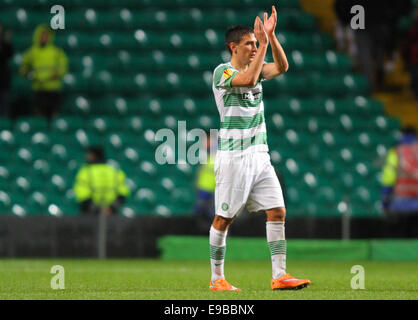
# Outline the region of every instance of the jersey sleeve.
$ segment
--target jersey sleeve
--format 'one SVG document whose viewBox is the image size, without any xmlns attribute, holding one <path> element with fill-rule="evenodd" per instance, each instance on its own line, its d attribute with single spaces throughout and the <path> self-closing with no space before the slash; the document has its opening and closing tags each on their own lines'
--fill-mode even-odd
<svg viewBox="0 0 418 320">
<path fill-rule="evenodd" d="M 230 88 L 232 80 L 238 72 L 238 71 L 232 68 L 230 67 L 232 66 L 224 65 L 226 66 L 221 66 L 219 67 L 215 70 L 213 79 L 215 88 L 217 89 L 224 88 Z"/>
<path fill-rule="evenodd" d="M 267 63 L 265 60 L 263 64 L 262 71 L 260 73 L 259 78 L 257 82 L 261 82 L 266 80 L 263 75 L 263 69 L 264 67 Z"/>
</svg>

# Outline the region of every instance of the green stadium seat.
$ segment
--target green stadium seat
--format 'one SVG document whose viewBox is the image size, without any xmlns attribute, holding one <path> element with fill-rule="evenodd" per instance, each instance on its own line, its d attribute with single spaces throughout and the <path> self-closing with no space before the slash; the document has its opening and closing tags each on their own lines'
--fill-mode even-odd
<svg viewBox="0 0 418 320">
<path fill-rule="evenodd" d="M 49 12 L 41 11 L 35 11 L 31 9 L 24 5 L 20 7 L 18 6 L 9 10 L 5 9 L 0 15 L 0 19 L 4 22 L 4 26 L 6 29 L 21 30 L 31 30 L 41 23 L 45 23 L 50 21 L 50 17 Z"/>
<path fill-rule="evenodd" d="M 77 94 L 73 95 L 68 94 L 68 98 L 63 100 L 62 109 L 63 113 L 66 115 L 65 117 L 71 116 L 72 117 L 77 117 L 91 114 L 90 100 L 87 96 Z M 70 80 L 66 82 L 70 86 L 76 87 L 76 77 L 72 74 L 67 74 Z M 53 121 L 53 129 L 56 124 Z M 63 118 L 63 117 L 60 117 L 56 119 L 59 120 Z M 66 80 L 64 76 L 64 83 Z M 79 120 L 75 120 L 76 123 Z"/>
<path fill-rule="evenodd" d="M 219 116 L 216 104 L 213 98 L 198 97 L 194 98 L 186 98 L 179 101 L 181 104 L 177 107 L 173 101 L 173 103 L 176 107 L 177 111 L 187 118 L 195 118 L 198 114 L 213 115 Z"/>
<path fill-rule="evenodd" d="M 50 176 L 49 182 L 48 180 L 47 184 L 48 188 L 50 191 L 58 193 L 59 192 L 66 192 L 67 190 L 72 188 L 72 185 L 74 181 L 74 178 L 71 173 L 67 173 L 66 175 L 62 175 L 58 173 L 55 173 Z"/>
<path fill-rule="evenodd" d="M 157 169 L 153 162 L 148 161 L 146 160 L 142 161 L 141 160 L 138 170 L 138 175 L 139 179 L 152 181 L 158 177 L 158 174 Z"/>
<path fill-rule="evenodd" d="M 17 149 L 16 150 L 13 158 L 16 162 L 21 163 L 28 164 L 28 165 L 32 164 L 35 160 L 40 159 L 46 159 L 48 154 L 47 152 L 42 150 L 31 147 L 21 147 Z"/>
<path fill-rule="evenodd" d="M 284 144 L 285 144 L 290 148 L 302 149 L 306 149 L 306 147 L 312 143 L 312 138 L 309 134 L 303 133 L 303 131 L 299 133 L 293 129 L 287 129 L 284 133 L 283 140 L 282 140 Z"/>
<path fill-rule="evenodd" d="M 344 190 L 346 192 L 351 192 L 353 187 L 355 186 L 355 180 L 356 180 L 353 173 L 349 172 L 341 172 L 339 178 L 337 179 L 332 180 L 332 185 L 338 185 L 340 190 Z"/>
<path fill-rule="evenodd" d="M 24 133 L 22 134 L 34 133 L 35 131 L 44 130 L 44 131 L 48 130 L 48 122 L 45 118 L 37 117 L 28 117 L 26 118 L 19 118 L 16 123 L 15 130 L 16 133 Z"/>
<path fill-rule="evenodd" d="M 169 217 L 173 215 L 173 213 L 169 203 L 159 203 L 161 204 L 157 204 L 153 210 L 153 214 L 154 213 L 159 216 L 165 217 Z"/>
<path fill-rule="evenodd" d="M 178 125 L 178 121 L 179 119 L 174 115 L 168 114 L 164 116 L 156 123 L 156 128 L 160 129 L 164 129 L 166 128 L 172 130 L 177 130 Z"/>
<path fill-rule="evenodd" d="M 30 147 L 31 145 L 31 141 L 32 135 L 33 134 L 29 133 L 16 132 L 14 135 L 14 141 L 16 145 L 16 147 L 22 146 L 23 147 Z"/>
<path fill-rule="evenodd" d="M 189 183 L 194 183 L 194 179 L 198 166 L 194 166 L 186 163 L 187 164 L 177 164 L 176 166 L 175 173 L 178 178 L 184 181 L 188 180 Z M 169 169 L 172 170 L 171 166 Z"/>
<path fill-rule="evenodd" d="M 0 147 L 4 150 L 8 150 L 10 153 L 15 147 L 15 141 L 13 132 L 9 130 L 1 130 L 0 133 Z M 6 152 L 2 153 L 2 154 L 6 156 L 7 154 Z"/>
<path fill-rule="evenodd" d="M 96 10 L 91 7 L 86 9 L 71 10 L 66 18 L 68 24 L 72 24 L 73 28 L 79 29 L 96 30 L 100 28 L 115 28 L 124 27 L 123 21 L 121 15 L 116 11 L 106 11 Z M 89 5 L 92 6 L 91 1 L 89 1 Z"/>
<path fill-rule="evenodd" d="M 54 143 L 51 147 L 49 154 L 49 158 L 52 162 L 57 163 L 69 163 L 67 162 L 71 160 L 69 159 L 78 158 L 82 158 L 84 155 L 84 150 L 78 146 L 73 144 L 67 144 L 59 142 L 58 143 Z"/>
<path fill-rule="evenodd" d="M 131 166 L 138 166 L 142 158 L 139 151 L 135 148 L 131 147 L 127 147 L 120 151 L 121 152 L 118 157 L 119 160 L 126 166 L 126 165 Z"/>
<path fill-rule="evenodd" d="M 83 153 L 83 157 L 78 158 L 74 158 L 74 157 L 70 160 L 68 162 L 65 167 L 67 168 L 66 174 L 67 172 L 69 175 L 74 177 L 80 168 L 85 164 L 86 160 L 84 155 Z M 65 173 L 62 174 L 65 175 Z M 80 155 L 81 157 L 81 154 Z"/>
<path fill-rule="evenodd" d="M 121 215 L 128 218 L 132 218 L 139 214 L 140 211 L 138 207 L 135 202 L 128 202 L 123 205 L 120 210 L 120 215 Z"/>
<path fill-rule="evenodd" d="M 319 203 L 330 205 L 334 204 L 342 200 L 340 195 L 338 195 L 335 189 L 331 186 L 320 186 L 315 193 L 315 201 Z"/>
<path fill-rule="evenodd" d="M 391 117 L 386 117 L 382 115 L 377 115 L 379 116 L 372 116 L 372 123 L 374 127 L 378 130 L 386 132 L 396 130 L 400 130 L 401 126 L 401 122 L 397 118 Z"/>
<path fill-rule="evenodd" d="M 94 107 L 93 109 L 98 111 L 94 113 L 103 115 L 104 114 L 108 116 L 116 116 L 120 117 L 127 116 L 129 112 L 130 106 L 130 101 L 121 96 L 115 97 L 109 97 L 105 96 L 97 101 L 98 107 Z"/>
<path fill-rule="evenodd" d="M 11 209 L 11 200 L 9 194 L 1 190 L 0 191 L 0 215 L 5 215 L 10 213 Z"/>
<path fill-rule="evenodd" d="M 86 51 L 92 52 L 93 49 L 103 48 L 100 42 L 100 35 L 96 34 L 90 34 L 88 35 L 84 33 L 80 32 L 68 32 L 70 33 L 64 32 L 66 33 L 58 33 L 58 34 L 55 40 L 55 44 L 60 47 L 66 52 L 77 51 L 81 52 Z"/>
<path fill-rule="evenodd" d="M 170 197 L 171 203 L 175 203 L 183 207 L 189 208 L 190 209 L 183 213 L 191 212 L 193 211 L 191 210 L 196 198 L 195 192 L 191 192 L 191 188 L 187 186 L 186 187 L 180 188 L 174 188 L 171 192 Z"/>
<path fill-rule="evenodd" d="M 346 164 L 352 164 L 356 155 L 355 149 L 349 145 L 345 146 L 341 146 L 335 155 L 337 160 L 340 161 L 341 161 Z"/>
<path fill-rule="evenodd" d="M 129 141 L 133 136 L 127 134 L 115 133 L 110 133 L 112 134 L 108 134 L 105 138 L 104 146 L 106 151 L 106 154 L 110 154 L 109 153 L 113 154 L 121 152 L 122 148 L 127 145 L 132 145 Z"/>
<path fill-rule="evenodd" d="M 48 196 L 47 192 L 35 191 L 34 192 L 30 194 L 27 201 L 28 209 L 29 214 L 34 215 L 42 215 L 47 213 L 48 203 L 47 196 Z"/>
<path fill-rule="evenodd" d="M 11 189 L 15 192 L 23 194 L 28 194 L 32 191 L 36 190 L 43 189 L 45 185 L 45 181 L 42 179 L 34 175 L 32 176 L 23 176 L 21 175 L 16 177 L 12 180 Z"/>
<path fill-rule="evenodd" d="M 152 189 L 146 188 L 139 188 L 133 196 L 133 200 L 148 213 L 151 213 L 153 208 L 156 206 L 157 202 L 157 198 L 155 193 Z"/>
<path fill-rule="evenodd" d="M 100 116 L 102 117 L 95 117 L 91 118 L 87 121 L 86 128 L 92 130 L 91 132 L 101 135 L 105 134 L 109 132 L 120 131 L 122 128 L 122 124 L 120 120 L 116 118 L 108 117 Z"/>
<path fill-rule="evenodd" d="M 12 128 L 12 120 L 8 118 L 2 117 L 0 117 L 0 131 L 5 130 L 11 130 Z"/>
<path fill-rule="evenodd" d="M 159 130 L 151 129 L 146 129 L 143 133 L 142 138 L 140 135 L 138 138 L 141 144 L 143 144 L 145 148 L 152 149 L 153 149 L 159 146 L 161 142 L 157 141 L 156 136 L 156 132 Z"/>
<path fill-rule="evenodd" d="M 321 148 L 322 149 L 325 151 L 326 150 L 335 150 L 339 144 L 341 140 L 340 140 L 337 142 L 336 138 L 337 140 L 336 134 L 329 130 L 324 130 L 320 135 L 319 139 L 318 141 Z M 342 138 L 341 135 L 338 139 Z"/>
<path fill-rule="evenodd" d="M 8 165 L 0 165 L 0 181 L 5 182 L 7 183 L 11 177 L 10 169 Z"/>
<path fill-rule="evenodd" d="M 189 121 L 187 124 L 188 128 L 188 129 L 192 129 L 196 128 L 205 130 L 205 131 L 209 132 L 210 129 L 219 129 L 220 123 L 219 116 L 213 115 L 202 115 L 197 117 L 197 119 Z M 190 122 L 190 126 L 188 123 Z"/>
<path fill-rule="evenodd" d="M 53 193 L 49 193 L 47 208 L 47 214 L 58 217 L 67 216 L 78 216 L 80 215 L 80 211 L 79 207 L 76 202 L 72 201 L 68 201 L 58 194 L 58 195 Z"/>
<path fill-rule="evenodd" d="M 267 123 L 266 125 L 268 130 L 273 130 L 271 131 L 281 133 L 284 132 L 286 128 L 287 129 L 295 128 L 296 124 L 295 120 L 291 117 L 283 117 L 281 113 L 275 113 L 268 117 L 267 118 Z M 272 107 L 273 103 L 271 105 L 269 102 L 269 106 Z"/>
<path fill-rule="evenodd" d="M 310 95 L 312 91 L 308 84 L 305 76 L 301 76 L 297 74 L 286 73 L 276 78 L 263 84 L 263 91 L 266 98 L 277 96 L 279 93 L 291 95 L 304 96 Z"/>
<path fill-rule="evenodd" d="M 101 145 L 103 140 L 103 138 L 99 135 L 92 131 L 87 130 L 83 129 L 78 129 L 73 133 L 67 136 L 71 144 L 76 144 L 79 148 L 84 149 L 88 147 L 88 146 Z"/>
<path fill-rule="evenodd" d="M 338 127 L 338 131 L 350 133 L 355 129 L 354 126 L 357 125 L 358 122 L 356 121 L 357 119 L 354 120 L 352 116 L 346 114 L 342 114 L 338 117 L 338 121 L 337 123 Z"/>
<path fill-rule="evenodd" d="M 147 127 L 150 123 L 146 117 L 134 116 L 126 118 L 123 120 L 125 131 L 127 131 L 134 134 L 142 134 L 144 129 L 147 124 Z"/>
<path fill-rule="evenodd" d="M 32 169 L 32 174 L 38 177 L 46 179 L 47 177 L 48 179 L 51 173 L 51 169 L 50 165 L 48 161 L 44 159 L 38 159 L 33 162 Z"/>
<path fill-rule="evenodd" d="M 39 131 L 34 133 L 31 138 L 31 146 L 35 148 L 37 148 L 41 150 L 45 150 L 45 151 L 49 149 L 51 144 L 50 136 L 48 133 Z"/>
<path fill-rule="evenodd" d="M 349 57 L 346 55 L 336 53 L 332 50 L 328 50 L 320 58 L 324 60 L 324 69 L 331 71 L 335 71 L 339 73 L 346 73 L 351 71 L 351 63 Z"/>
<path fill-rule="evenodd" d="M 63 78 L 63 88 L 66 92 L 71 93 L 81 93 L 96 90 L 95 86 L 91 86 L 91 79 L 88 78 L 79 73 L 74 73 L 68 72 Z M 87 100 L 80 98 L 75 105 L 70 104 L 70 107 L 78 111 L 82 114 L 89 114 L 90 110 L 90 107 L 86 101 Z M 66 105 L 64 103 L 63 110 L 68 110 Z"/>
<path fill-rule="evenodd" d="M 307 70 L 325 72 L 338 72 L 338 74 L 349 72 L 351 67 L 349 59 L 345 55 L 337 54 L 330 50 L 329 50 L 324 53 L 311 52 L 307 52 L 299 50 L 293 50 L 289 55 L 290 65 L 298 71 L 305 71 Z"/>
<path fill-rule="evenodd" d="M 85 121 L 84 119 L 80 117 L 68 116 L 62 116 L 53 120 L 51 128 L 53 132 L 54 131 L 62 133 L 70 133 L 76 131 L 77 129 L 84 128 L 85 126 Z"/>
<path fill-rule="evenodd" d="M 384 113 L 384 109 L 383 104 L 381 101 L 371 98 L 368 98 L 364 96 L 359 95 L 352 99 L 352 107 L 350 108 L 350 112 L 354 113 L 358 113 L 364 115 L 372 115 L 377 116 L 383 113 Z"/>
<path fill-rule="evenodd" d="M 31 211 L 29 207 L 24 202 L 22 203 L 12 203 L 10 207 L 10 210 L 12 214 L 20 217 L 23 217 L 29 214 L 30 214 Z"/>
</svg>

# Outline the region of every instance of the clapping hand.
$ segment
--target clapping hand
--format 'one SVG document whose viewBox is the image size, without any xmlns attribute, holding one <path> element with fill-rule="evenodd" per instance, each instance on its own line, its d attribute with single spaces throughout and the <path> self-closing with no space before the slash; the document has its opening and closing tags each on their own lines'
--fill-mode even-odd
<svg viewBox="0 0 418 320">
<path fill-rule="evenodd" d="M 272 13 L 268 19 L 268 15 L 265 11 L 264 16 L 264 29 L 268 36 L 269 37 L 271 37 L 275 32 L 275 28 L 277 24 L 277 13 L 275 7 L 276 6 L 272 6 Z"/>
<path fill-rule="evenodd" d="M 255 20 L 254 27 L 254 34 L 260 45 L 268 45 L 269 42 L 268 37 L 265 30 L 262 22 L 260 18 L 257 16 Z"/>
</svg>

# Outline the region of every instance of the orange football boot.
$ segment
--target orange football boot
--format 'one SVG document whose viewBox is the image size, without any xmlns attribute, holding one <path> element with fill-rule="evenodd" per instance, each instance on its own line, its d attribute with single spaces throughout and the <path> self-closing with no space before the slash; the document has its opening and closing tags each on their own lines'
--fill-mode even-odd
<svg viewBox="0 0 418 320">
<path fill-rule="evenodd" d="M 235 287 L 228 283 L 225 279 L 226 278 L 223 278 L 219 279 L 214 282 L 210 282 L 209 289 L 213 291 L 241 291 L 241 289 Z"/>
<path fill-rule="evenodd" d="M 271 282 L 271 288 L 274 290 L 289 290 L 293 289 L 295 290 L 304 288 L 311 284 L 311 281 L 307 279 L 302 279 L 304 280 L 294 278 L 294 277 L 288 274 L 284 275 L 278 279 L 272 279 Z"/>
</svg>

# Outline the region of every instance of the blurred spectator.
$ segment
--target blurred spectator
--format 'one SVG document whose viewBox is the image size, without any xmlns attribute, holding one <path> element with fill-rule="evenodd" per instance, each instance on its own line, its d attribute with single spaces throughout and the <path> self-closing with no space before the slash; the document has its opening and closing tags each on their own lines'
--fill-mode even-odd
<svg viewBox="0 0 418 320">
<path fill-rule="evenodd" d="M 353 30 L 357 55 L 355 62 L 368 79 L 372 91 L 381 89 L 384 83 L 385 58 L 387 57 L 392 60 L 395 59 L 394 54 L 395 50 L 400 44 L 400 38 L 398 32 L 397 24 L 400 17 L 408 13 L 411 7 L 411 0 L 398 0 L 394 2 L 389 0 L 336 0 L 335 7 L 336 14 L 342 25 L 349 24 L 354 15 L 350 11 L 353 6 L 360 5 L 364 8 L 365 18 L 365 29 L 359 29 Z"/>
<path fill-rule="evenodd" d="M 9 60 L 13 54 L 13 49 L 11 41 L 11 30 L 4 30 L 0 23 L 0 116 L 10 116 L 10 92 L 9 94 L 11 83 L 11 75 L 9 67 Z"/>
<path fill-rule="evenodd" d="M 106 164 L 104 152 L 101 147 L 90 147 L 86 153 L 87 162 L 79 171 L 76 176 L 74 187 L 75 196 L 80 205 L 80 209 L 83 214 L 99 214 L 102 209 L 107 215 L 116 214 L 121 206 L 129 195 L 130 191 L 125 182 L 125 175 L 123 171 Z"/>
<path fill-rule="evenodd" d="M 337 46 L 337 50 L 348 54 L 350 57 L 354 65 L 357 65 L 356 59 L 357 55 L 357 49 L 354 37 L 354 32 L 350 25 L 352 17 L 351 11 L 351 1 L 343 0 L 335 0 L 334 4 L 334 8 L 337 19 L 335 26 L 334 34 L 336 41 Z"/>
<path fill-rule="evenodd" d="M 415 10 L 415 18 L 412 26 L 409 31 L 403 44 L 402 51 L 403 57 L 408 69 L 410 70 L 411 78 L 411 88 L 415 96 L 416 100 L 418 100 L 418 6 Z"/>
<path fill-rule="evenodd" d="M 24 54 L 22 64 L 20 69 L 20 73 L 32 80 L 32 88 L 34 92 L 33 101 L 35 114 L 44 116 L 50 119 L 58 115 L 61 97 L 62 77 L 67 73 L 68 67 L 68 60 L 63 50 L 57 47 L 53 44 L 54 34 L 50 28 L 45 24 L 41 24 L 35 30 L 33 37 L 33 45 Z"/>
<path fill-rule="evenodd" d="M 415 128 L 411 127 L 407 127 L 403 129 L 403 134 L 399 144 L 388 152 L 385 165 L 383 169 L 382 178 L 382 199 L 385 212 L 402 213 L 418 213 L 418 142 Z"/>
</svg>

